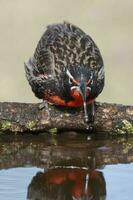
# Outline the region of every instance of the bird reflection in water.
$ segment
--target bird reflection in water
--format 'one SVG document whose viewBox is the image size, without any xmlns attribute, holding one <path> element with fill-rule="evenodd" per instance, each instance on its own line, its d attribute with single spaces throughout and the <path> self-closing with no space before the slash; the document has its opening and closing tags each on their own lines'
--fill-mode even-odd
<svg viewBox="0 0 133 200">
<path fill-rule="evenodd" d="M 90 170 L 82 169 L 74 168 L 76 169 L 68 168 L 57 168 L 53 169 L 49 169 L 48 171 L 44 172 L 38 172 L 33 178 L 31 182 L 28 187 L 27 199 L 32 200 L 105 200 L 106 198 L 106 185 L 104 177 L 102 172 L 97 170 Z"/>
</svg>

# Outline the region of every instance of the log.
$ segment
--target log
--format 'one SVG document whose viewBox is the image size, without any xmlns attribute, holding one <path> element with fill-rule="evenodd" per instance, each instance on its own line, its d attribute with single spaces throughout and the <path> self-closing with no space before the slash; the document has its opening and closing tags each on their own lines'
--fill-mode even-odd
<svg viewBox="0 0 133 200">
<path fill-rule="evenodd" d="M 96 102 L 96 112 L 95 119 L 94 123 L 88 123 L 88 124 L 84 122 L 84 114 L 82 109 L 73 109 L 69 110 L 65 108 L 60 108 L 56 106 L 52 105 L 48 105 L 48 109 L 40 109 L 40 103 L 34 104 L 36 103 L 24 103 L 6 102 L 2 102 L 0 105 L 0 133 L 4 134 L 4 133 L 8 132 L 17 133 L 34 133 L 48 131 L 53 133 L 59 130 L 74 130 L 82 132 L 107 133 L 114 135 L 133 134 L 133 106 L 129 106 L 117 104 L 104 103 Z"/>
</svg>

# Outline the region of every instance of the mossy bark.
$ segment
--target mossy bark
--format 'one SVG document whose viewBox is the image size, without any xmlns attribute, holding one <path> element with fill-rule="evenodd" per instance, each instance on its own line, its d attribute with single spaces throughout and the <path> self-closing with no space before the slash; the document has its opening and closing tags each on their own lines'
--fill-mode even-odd
<svg viewBox="0 0 133 200">
<path fill-rule="evenodd" d="M 31 133 L 38 132 L 42 132 L 50 130 L 52 132 L 59 130 L 68 130 L 85 131 L 99 133 L 107 133 L 119 135 L 122 134 L 133 134 L 133 106 L 128 106 L 116 104 L 104 103 L 96 103 L 96 112 L 95 119 L 94 123 L 88 123 L 88 124 L 84 122 L 84 114 L 82 109 L 72 110 L 63 109 L 52 105 L 48 105 L 49 109 L 39 109 L 40 104 L 26 103 L 14 103 L 4 102 L 0 104 L 0 132 L 3 133 L 9 132 L 18 133 L 33 132 Z"/>
</svg>

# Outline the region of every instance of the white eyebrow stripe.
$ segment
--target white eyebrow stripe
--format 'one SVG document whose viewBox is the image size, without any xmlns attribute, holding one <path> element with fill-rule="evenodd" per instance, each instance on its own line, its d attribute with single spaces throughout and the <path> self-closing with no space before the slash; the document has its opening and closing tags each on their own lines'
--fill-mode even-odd
<svg viewBox="0 0 133 200">
<path fill-rule="evenodd" d="M 79 89 L 80 91 L 79 86 L 73 86 L 72 85 L 71 90 L 76 89 L 79 91 Z"/>
<path fill-rule="evenodd" d="M 69 70 L 67 69 L 66 73 L 69 77 L 70 79 L 74 80 L 74 78 L 71 74 Z"/>
</svg>

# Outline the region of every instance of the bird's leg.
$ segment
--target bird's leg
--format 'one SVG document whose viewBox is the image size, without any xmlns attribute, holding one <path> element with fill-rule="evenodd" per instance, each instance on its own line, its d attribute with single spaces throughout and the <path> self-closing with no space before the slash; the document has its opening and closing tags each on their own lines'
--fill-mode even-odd
<svg viewBox="0 0 133 200">
<path fill-rule="evenodd" d="M 43 101 L 39 106 L 39 108 L 40 110 L 45 109 L 45 111 L 46 111 L 48 115 L 48 120 L 50 117 L 49 107 L 48 103 L 49 105 L 48 101 L 44 100 Z"/>
<path fill-rule="evenodd" d="M 46 100 L 42 100 L 44 101 L 39 105 L 39 109 L 41 110 L 45 108 L 47 109 L 48 107 L 48 102 Z"/>
<path fill-rule="evenodd" d="M 48 109 L 48 105 L 52 105 L 54 104 L 46 100 L 42 100 L 44 101 L 39 105 L 39 108 L 40 110 L 44 108 Z"/>
<path fill-rule="evenodd" d="M 89 115 L 89 122 L 93 123 L 95 118 L 95 102 L 92 102 L 92 103 L 88 105 L 89 113 L 88 111 Z"/>
</svg>

